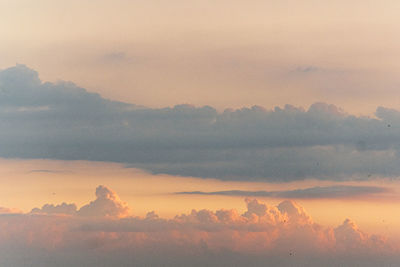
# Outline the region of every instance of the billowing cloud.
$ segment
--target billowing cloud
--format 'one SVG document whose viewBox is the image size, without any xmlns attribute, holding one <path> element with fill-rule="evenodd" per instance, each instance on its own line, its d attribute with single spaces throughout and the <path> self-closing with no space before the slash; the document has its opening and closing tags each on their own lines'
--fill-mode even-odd
<svg viewBox="0 0 400 267">
<path fill-rule="evenodd" d="M 202 266 L 229 266 L 232 261 L 237 263 L 246 262 L 254 266 L 274 266 L 278 265 L 319 266 L 323 262 L 328 266 L 349 266 L 356 262 L 362 262 L 363 266 L 373 266 L 380 263 L 384 266 L 394 266 L 400 262 L 398 246 L 384 238 L 361 231 L 353 221 L 347 219 L 335 229 L 317 224 L 298 203 L 286 200 L 275 206 L 271 206 L 254 199 L 246 199 L 247 210 L 241 215 L 237 210 L 193 210 L 188 214 L 178 215 L 171 219 L 160 218 L 155 212 L 149 212 L 144 218 L 131 216 L 120 218 L 121 209 L 105 203 L 121 203 L 117 195 L 109 189 L 100 185 L 96 190 L 96 200 L 80 208 L 79 211 L 102 216 L 82 216 L 78 213 L 70 213 L 70 216 L 60 216 L 59 211 L 73 206 L 67 204 L 55 205 L 44 205 L 40 213 L 0 215 L 0 265 L 5 266 L 21 266 L 25 261 L 34 266 L 65 266 L 70 265 L 107 266 L 113 263 L 117 265 L 154 266 Z"/>
<path fill-rule="evenodd" d="M 300 199 L 307 198 L 348 198 L 381 194 L 386 193 L 390 191 L 389 189 L 383 187 L 373 186 L 362 186 L 340 185 L 334 185 L 330 186 L 320 186 L 302 189 L 289 190 L 283 191 L 255 191 L 233 190 L 206 192 L 198 191 L 178 192 L 175 194 L 190 195 L 215 195 L 238 196 L 256 196 L 263 197 L 286 198 Z"/>
<path fill-rule="evenodd" d="M 35 213 L 42 214 L 40 213 L 47 214 L 67 214 L 71 215 L 76 213 L 77 209 L 76 205 L 72 203 L 73 204 L 68 204 L 64 202 L 63 203 L 58 205 L 50 204 L 46 204 L 41 207 L 43 208 L 35 208 L 31 210 L 31 213 Z"/>
<path fill-rule="evenodd" d="M 68 82 L 50 83 L 41 81 L 37 73 L 22 64 L 0 71 L 0 144 L 2 157 L 37 158 L 76 160 L 108 161 L 125 163 L 129 166 L 141 168 L 154 173 L 236 180 L 289 181 L 311 178 L 329 180 L 370 179 L 377 177 L 398 177 L 400 173 L 399 157 L 400 111 L 379 107 L 374 118 L 350 115 L 334 105 L 316 103 L 310 106 L 308 110 L 288 105 L 269 110 L 257 106 L 235 110 L 226 110 L 221 113 L 208 106 L 198 108 L 188 105 L 180 105 L 170 108 L 154 109 L 108 100 Z"/>
<path fill-rule="evenodd" d="M 125 202 L 121 201 L 117 194 L 110 189 L 101 185 L 96 188 L 96 199 L 88 204 L 82 207 L 78 210 L 77 214 L 81 216 L 95 216 L 116 218 L 128 216 L 130 212 L 129 208 Z"/>
<path fill-rule="evenodd" d="M 374 248 L 375 251 L 379 251 L 384 253 L 385 250 L 389 248 L 388 246 L 386 237 L 381 236 L 377 235 L 370 235 L 366 233 L 359 229 L 355 222 L 347 218 L 342 224 L 334 229 L 334 234 L 336 242 L 336 249 L 340 251 L 352 251 L 356 254 L 367 249 Z M 395 264 L 393 262 L 393 267 Z"/>
<path fill-rule="evenodd" d="M 79 210 L 73 202 L 69 204 L 64 202 L 58 205 L 50 204 L 46 204 L 41 207 L 43 208 L 35 208 L 31 210 L 30 214 L 44 214 L 49 215 L 54 214 L 63 215 L 73 215 L 86 217 L 103 218 L 121 218 L 129 216 L 131 212 L 130 209 L 125 202 L 121 201 L 118 195 L 113 191 L 107 187 L 101 185 L 96 188 L 95 196 L 96 194 L 96 199 L 88 204 L 83 206 Z M 152 217 L 151 214 L 150 212 L 149 216 Z"/>
</svg>

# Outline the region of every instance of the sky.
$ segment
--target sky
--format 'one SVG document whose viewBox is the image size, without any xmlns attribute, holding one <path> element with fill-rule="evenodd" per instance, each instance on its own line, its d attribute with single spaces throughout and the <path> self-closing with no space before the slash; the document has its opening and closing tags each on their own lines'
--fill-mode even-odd
<svg viewBox="0 0 400 267">
<path fill-rule="evenodd" d="M 108 98 L 158 108 L 180 104 L 210 105 L 220 110 L 256 105 L 271 108 L 288 104 L 299 106 L 307 106 L 320 101 L 333 103 L 352 113 L 367 115 L 373 114 L 377 106 L 382 105 L 393 108 L 399 105 L 396 95 L 399 82 L 399 32 L 398 1 L 353 0 L 349 1 L 277 1 L 273 0 L 245 2 L 237 0 L 199 1 L 171 0 L 127 1 L 91 0 L 75 1 L 23 0 L 13 1 L 1 0 L 0 5 L 1 27 L 0 68 L 7 68 L 18 63 L 25 64 L 38 71 L 44 81 L 70 80 L 89 90 L 98 92 Z"/>
<path fill-rule="evenodd" d="M 203 1 L 53 0 L 0 0 L 0 266 L 11 266 L 278 266 L 398 266 L 400 262 L 400 137 L 400 75 L 399 1 L 315 1 L 246 1 L 232 0 Z"/>
</svg>

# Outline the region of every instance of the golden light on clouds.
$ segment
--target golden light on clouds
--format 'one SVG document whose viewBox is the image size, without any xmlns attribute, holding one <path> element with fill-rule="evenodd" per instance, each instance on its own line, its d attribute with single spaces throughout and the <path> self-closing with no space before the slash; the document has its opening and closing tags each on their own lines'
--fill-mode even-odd
<svg viewBox="0 0 400 267">
<path fill-rule="evenodd" d="M 284 1 L 196 0 L 114 0 L 36 0 L 0 1 L 0 266 L 7 266 L 258 266 L 399 266 L 400 260 L 400 145 L 400 71 L 400 2 L 393 0 Z"/>
<path fill-rule="evenodd" d="M 338 183 L 310 180 L 286 183 L 238 182 L 220 181 L 213 179 L 207 179 L 161 175 L 153 175 L 137 169 L 127 168 L 122 164 L 98 162 L 75 161 L 39 160 L 13 160 L 1 159 L 0 181 L 3 185 L 0 189 L 0 202 L 3 207 L 17 208 L 27 212 L 36 207 L 41 207 L 47 203 L 57 205 L 63 202 L 74 203 L 80 207 L 93 200 L 93 189 L 100 185 L 105 185 L 113 189 L 131 208 L 134 216 L 143 216 L 150 211 L 154 211 L 161 216 L 169 218 L 181 213 L 187 213 L 194 209 L 200 210 L 204 208 L 213 210 L 224 209 L 236 209 L 240 212 L 244 212 L 246 207 L 244 201 L 247 196 L 201 195 L 176 195 L 177 192 L 189 191 L 201 191 L 205 192 L 233 190 L 254 191 L 266 190 L 271 191 L 283 191 L 322 186 L 336 185 Z M 400 188 L 400 183 L 393 181 L 382 180 L 367 182 L 343 182 L 339 184 L 351 185 L 384 186 L 392 190 L 376 197 L 372 196 L 342 197 L 330 199 L 322 198 L 295 198 L 317 222 L 332 226 L 340 224 L 345 218 L 351 218 L 367 230 L 384 234 L 400 236 L 400 217 L 397 212 L 400 201 L 398 195 Z M 284 198 L 253 196 L 272 205 L 278 205 Z"/>
</svg>

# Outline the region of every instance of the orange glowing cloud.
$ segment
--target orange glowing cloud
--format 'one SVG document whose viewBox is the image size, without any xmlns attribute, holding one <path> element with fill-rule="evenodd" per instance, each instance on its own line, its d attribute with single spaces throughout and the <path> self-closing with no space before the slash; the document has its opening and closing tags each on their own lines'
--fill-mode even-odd
<svg viewBox="0 0 400 267">
<path fill-rule="evenodd" d="M 87 260 L 90 267 L 93 263 L 90 257 L 94 254 L 110 255 L 116 253 L 120 256 L 119 261 L 128 262 L 132 253 L 138 257 L 134 260 L 148 262 L 154 250 L 160 252 L 152 259 L 157 266 L 168 255 L 175 255 L 178 266 L 187 260 L 185 255 L 197 255 L 196 263 L 200 264 L 203 256 L 216 255 L 215 265 L 221 261 L 225 262 L 227 252 L 239 255 L 245 259 L 252 258 L 277 261 L 288 255 L 301 262 L 303 257 L 310 257 L 311 262 L 322 260 L 329 255 L 344 257 L 358 257 L 364 255 L 387 255 L 390 260 L 400 249 L 382 237 L 368 234 L 358 229 L 355 223 L 347 218 L 342 225 L 335 228 L 327 227 L 315 223 L 302 207 L 293 201 L 284 201 L 276 206 L 270 206 L 255 199 L 246 199 L 247 209 L 241 216 L 236 210 L 194 210 L 190 213 L 178 215 L 171 219 L 163 219 L 153 212 L 149 212 L 145 217 L 130 216 L 130 208 L 111 190 L 103 185 L 96 188 L 96 199 L 78 210 L 74 204 L 64 204 L 58 205 L 46 204 L 40 209 L 34 209 L 29 214 L 0 215 L 0 248 L 14 247 L 14 251 L 28 251 L 32 261 L 43 261 L 43 256 L 37 250 L 48 252 L 47 256 L 59 260 L 59 253 L 67 251 L 78 258 Z M 13 263 L 18 263 L 18 259 L 8 254 L 1 262 L 7 260 Z M 170 262 L 166 265 L 174 265 Z"/>
</svg>

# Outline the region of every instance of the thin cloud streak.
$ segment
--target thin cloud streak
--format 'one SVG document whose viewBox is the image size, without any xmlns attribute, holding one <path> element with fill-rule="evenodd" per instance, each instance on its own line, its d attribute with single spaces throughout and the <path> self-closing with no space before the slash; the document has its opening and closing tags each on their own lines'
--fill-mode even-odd
<svg viewBox="0 0 400 267">
<path fill-rule="evenodd" d="M 338 185 L 336 186 L 328 186 L 322 187 L 320 186 L 302 189 L 289 190 L 283 191 L 252 191 L 236 190 L 232 190 L 209 192 L 195 191 L 181 192 L 177 192 L 174 194 L 185 195 L 214 195 L 237 196 L 267 197 L 278 198 L 301 199 L 325 199 L 348 198 L 352 198 L 386 193 L 391 191 L 388 188 L 371 186 L 358 186 Z"/>
<path fill-rule="evenodd" d="M 36 169 L 34 170 L 30 170 L 29 173 L 70 173 L 73 171 L 57 170 L 41 169 Z"/>
</svg>

